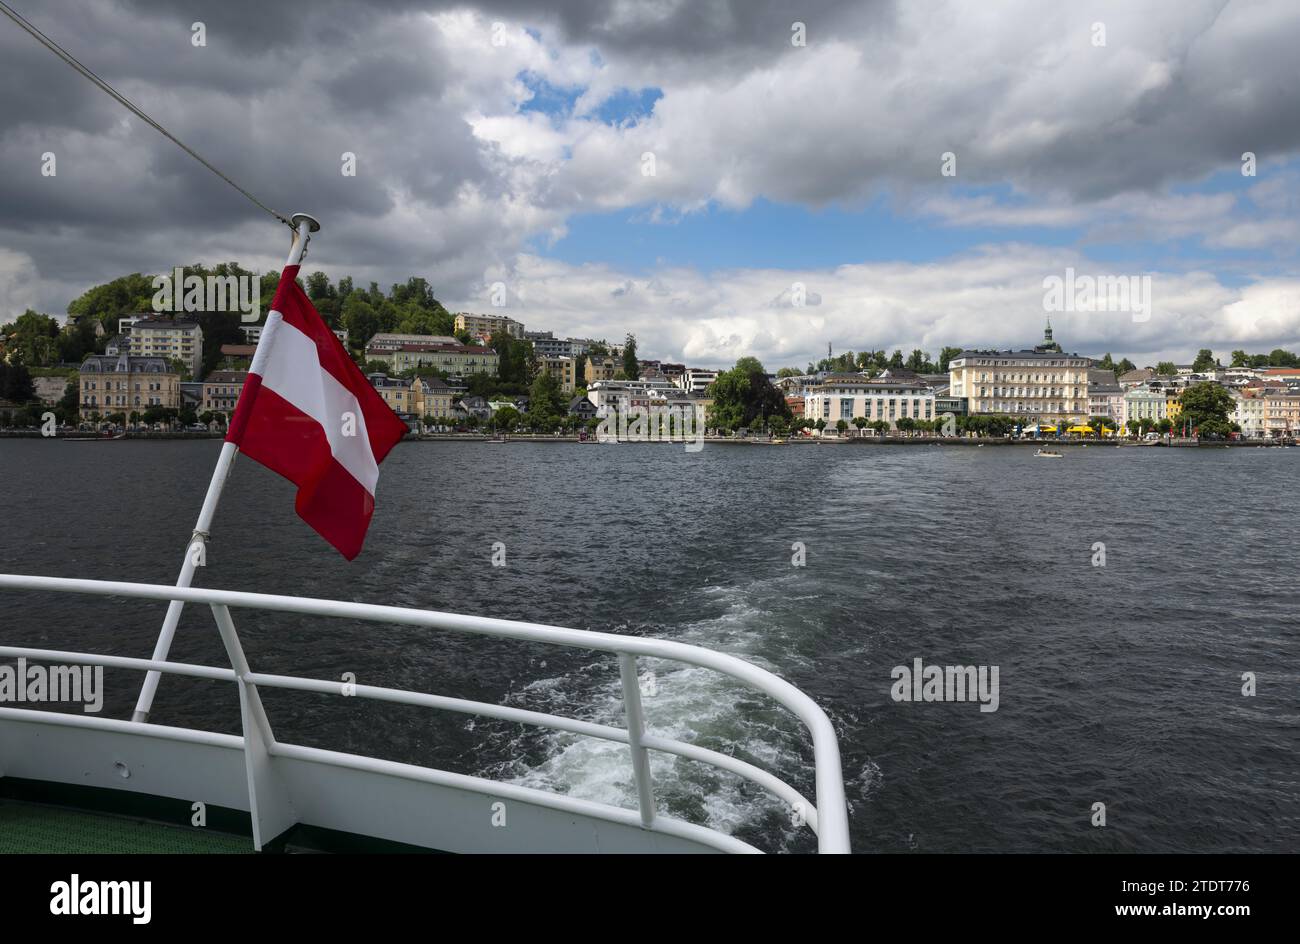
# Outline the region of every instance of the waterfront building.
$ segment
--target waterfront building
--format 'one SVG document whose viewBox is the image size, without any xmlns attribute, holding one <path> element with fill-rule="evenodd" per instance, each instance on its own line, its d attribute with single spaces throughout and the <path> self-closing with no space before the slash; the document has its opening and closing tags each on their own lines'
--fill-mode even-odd
<svg viewBox="0 0 1300 944">
<path fill-rule="evenodd" d="M 1265 430 L 1271 438 L 1291 437 L 1300 433 L 1300 394 L 1271 392 L 1265 396 Z"/>
<path fill-rule="evenodd" d="M 463 418 L 475 417 L 481 420 L 486 420 L 490 418 L 492 411 L 484 397 L 477 395 L 467 395 L 462 397 L 454 403 L 452 417 Z"/>
<path fill-rule="evenodd" d="M 420 417 L 433 417 L 439 419 L 450 417 L 452 412 L 453 391 L 447 383 L 436 377 L 416 377 L 412 383 L 412 393 L 416 415 Z"/>
<path fill-rule="evenodd" d="M 495 332 L 504 331 L 512 337 L 521 340 L 525 339 L 525 329 L 522 323 L 505 316 L 482 315 L 469 313 L 458 313 L 455 317 L 455 331 L 459 332 L 464 331 L 486 343 Z"/>
<path fill-rule="evenodd" d="M 424 417 L 445 418 L 453 415 L 452 392 L 445 382 L 435 377 L 417 377 L 412 379 L 398 378 L 377 372 L 367 375 L 367 379 L 395 413 L 404 418 L 420 420 Z"/>
<path fill-rule="evenodd" d="M 540 369 L 544 370 L 556 380 L 563 393 L 572 394 L 576 388 L 575 367 L 574 358 L 567 356 L 542 356 L 537 359 Z"/>
<path fill-rule="evenodd" d="M 1265 413 L 1266 399 L 1257 392 L 1249 389 L 1240 389 L 1233 392 L 1235 407 L 1229 418 L 1240 427 L 1242 439 L 1261 439 L 1267 435 L 1266 428 Z"/>
<path fill-rule="evenodd" d="M 1130 389 L 1123 395 L 1123 425 L 1132 433 L 1143 418 L 1157 422 L 1167 417 L 1167 400 L 1164 391 L 1143 386 Z"/>
<path fill-rule="evenodd" d="M 643 380 L 596 381 L 587 387 L 587 396 L 596 408 L 600 415 L 605 415 L 604 411 L 610 409 L 622 411 L 648 406 L 652 400 L 666 401 L 670 392 L 676 395 L 685 395 L 684 391 L 677 390 L 664 379 L 647 379 Z"/>
<path fill-rule="evenodd" d="M 597 413 L 597 407 L 586 397 L 575 397 L 570 401 L 568 411 L 569 415 L 573 416 L 584 422 L 596 417 Z"/>
<path fill-rule="evenodd" d="M 968 407 L 966 399 L 962 397 L 953 396 L 949 393 L 936 391 L 934 409 L 936 418 L 951 414 L 955 417 L 968 415 Z"/>
<path fill-rule="evenodd" d="M 897 421 L 904 418 L 929 421 L 937 417 L 935 391 L 914 374 L 910 378 L 882 376 L 872 379 L 860 374 L 830 375 L 824 382 L 810 388 L 804 399 L 804 417 L 815 422 L 823 419 L 827 426 L 833 427 L 842 419 L 851 424 L 853 419 L 860 417 L 870 422 L 880 420 L 888 422 L 891 428 L 897 428 Z"/>
<path fill-rule="evenodd" d="M 204 385 L 202 381 L 181 381 L 179 385 L 180 389 L 180 409 L 190 408 L 197 412 L 201 410 L 203 397 L 203 389 Z"/>
<path fill-rule="evenodd" d="M 1089 416 L 1100 416 L 1111 420 L 1116 428 L 1123 423 L 1124 409 L 1123 399 L 1124 391 L 1119 383 L 1114 370 L 1088 369 L 1088 395 L 1089 403 L 1088 410 Z"/>
<path fill-rule="evenodd" d="M 1042 423 L 1074 425 L 1085 420 L 1088 413 L 1088 375 L 1091 359 L 1075 354 L 1065 354 L 1053 339 L 1050 324 L 1045 331 L 1043 343 L 1031 350 L 1009 351 L 965 350 L 950 361 L 950 395 L 967 399 L 969 414 L 1004 414 L 1024 418 L 1035 424 Z"/>
<path fill-rule="evenodd" d="M 151 314 L 143 314 L 123 317 L 119 321 L 119 329 L 122 335 L 118 350 L 129 355 L 146 357 L 153 356 L 179 360 L 194 379 L 199 379 L 202 367 L 203 341 L 202 330 L 197 321 Z"/>
<path fill-rule="evenodd" d="M 793 419 L 800 419 L 804 417 L 805 413 L 805 397 L 801 395 L 790 395 L 785 397 L 785 401 L 791 412 Z"/>
<path fill-rule="evenodd" d="M 233 414 L 247 378 L 247 371 L 225 370 L 218 370 L 210 373 L 202 382 L 202 395 L 199 412 L 211 411 L 229 416 Z"/>
<path fill-rule="evenodd" d="M 79 398 L 81 419 L 89 419 L 93 413 L 102 417 L 110 413 L 121 412 L 128 415 L 133 412 L 143 413 L 150 405 L 179 410 L 181 404 L 179 387 L 180 375 L 174 371 L 168 359 L 160 356 L 125 355 L 89 355 L 81 365 L 79 377 Z"/>
</svg>

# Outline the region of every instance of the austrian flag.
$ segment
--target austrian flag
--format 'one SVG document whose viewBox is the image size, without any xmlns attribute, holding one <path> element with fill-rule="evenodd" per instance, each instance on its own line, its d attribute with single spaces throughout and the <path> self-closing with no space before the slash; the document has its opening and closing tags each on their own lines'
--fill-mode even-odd
<svg viewBox="0 0 1300 944">
<path fill-rule="evenodd" d="M 298 486 L 295 508 L 301 518 L 349 560 L 354 559 L 361 550 L 374 507 L 379 464 L 408 429 L 372 387 L 295 280 L 300 267 L 285 267 L 226 438 L 244 453 Z"/>
</svg>

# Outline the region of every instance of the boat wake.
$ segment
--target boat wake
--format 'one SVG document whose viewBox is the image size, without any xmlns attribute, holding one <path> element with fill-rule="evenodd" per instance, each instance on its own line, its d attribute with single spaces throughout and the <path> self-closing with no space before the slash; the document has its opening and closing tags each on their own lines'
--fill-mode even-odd
<svg viewBox="0 0 1300 944">
<path fill-rule="evenodd" d="M 647 728 L 655 734 L 702 746 L 748 761 L 779 776 L 813 802 L 812 754 L 804 728 L 794 716 L 762 695 L 709 670 L 645 658 L 641 662 L 643 699 Z M 659 812 L 727 832 L 768 851 L 814 851 L 816 839 L 806 827 L 796 827 L 788 806 L 747 780 L 674 756 L 652 751 L 649 756 Z M 498 765 L 493 774 L 509 782 L 634 809 L 636 797 L 626 745 L 558 732 L 528 731 L 488 747 L 493 756 L 512 758 Z M 649 629 L 650 634 L 720 650 L 780 673 L 789 673 L 801 661 L 787 637 L 790 624 L 755 600 L 780 591 L 769 583 L 747 587 L 708 587 L 701 592 L 714 615 L 694 622 Z M 603 660 L 523 686 L 510 695 L 511 704 L 617 726 L 624 726 L 620 681 L 615 663 Z"/>
</svg>

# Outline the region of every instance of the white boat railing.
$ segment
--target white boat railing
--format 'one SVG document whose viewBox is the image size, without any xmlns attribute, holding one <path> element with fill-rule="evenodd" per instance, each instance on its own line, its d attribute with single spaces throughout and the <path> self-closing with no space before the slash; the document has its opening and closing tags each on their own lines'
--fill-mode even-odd
<svg viewBox="0 0 1300 944">
<path fill-rule="evenodd" d="M 53 577 L 0 574 L 0 589 L 60 592 L 205 604 L 211 608 L 233 668 L 222 668 L 156 660 L 0 645 L 0 656 L 76 663 L 236 682 L 239 687 L 246 751 L 263 748 L 269 756 L 306 757 L 320 762 L 394 771 L 406 765 L 308 748 L 276 741 L 256 691 L 260 687 L 359 697 L 443 710 L 541 727 L 628 745 L 637 802 L 636 816 L 641 828 L 694 839 L 732 851 L 754 851 L 750 846 L 722 833 L 662 816 L 657 811 L 647 752 L 656 751 L 707 764 L 752 781 L 790 806 L 792 822 L 803 822 L 817 835 L 819 853 L 849 853 L 848 821 L 838 744 L 831 721 L 811 698 L 785 680 L 737 657 L 679 642 L 400 607 L 234 591 Z M 256 673 L 248 666 L 230 614 L 231 607 L 398 624 L 606 652 L 618 655 L 627 727 L 618 727 L 509 706 L 361 684 Z M 717 751 L 646 732 L 637 664 L 642 657 L 674 661 L 716 671 L 767 695 L 797 716 L 809 731 L 814 752 L 816 805 L 810 804 L 795 789 L 767 771 Z M 630 812 L 614 806 L 497 782 L 444 774 L 469 783 L 490 785 L 492 791 L 525 791 L 529 802 L 625 823 Z M 257 792 L 250 774 L 250 791 Z M 147 722 L 128 722 L 146 728 Z"/>
</svg>

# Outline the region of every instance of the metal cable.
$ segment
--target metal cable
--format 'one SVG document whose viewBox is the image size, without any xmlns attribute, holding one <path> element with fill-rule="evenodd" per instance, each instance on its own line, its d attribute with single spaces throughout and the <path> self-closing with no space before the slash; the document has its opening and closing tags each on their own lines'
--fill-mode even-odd
<svg viewBox="0 0 1300 944">
<path fill-rule="evenodd" d="M 267 206 L 196 152 L 177 138 L 137 106 L 56 43 L 4 2 L 0 0 L 0 11 L 99 88 L 179 147 L 231 186 L 259 208 L 296 231 L 296 227 L 289 218 Z"/>
</svg>

